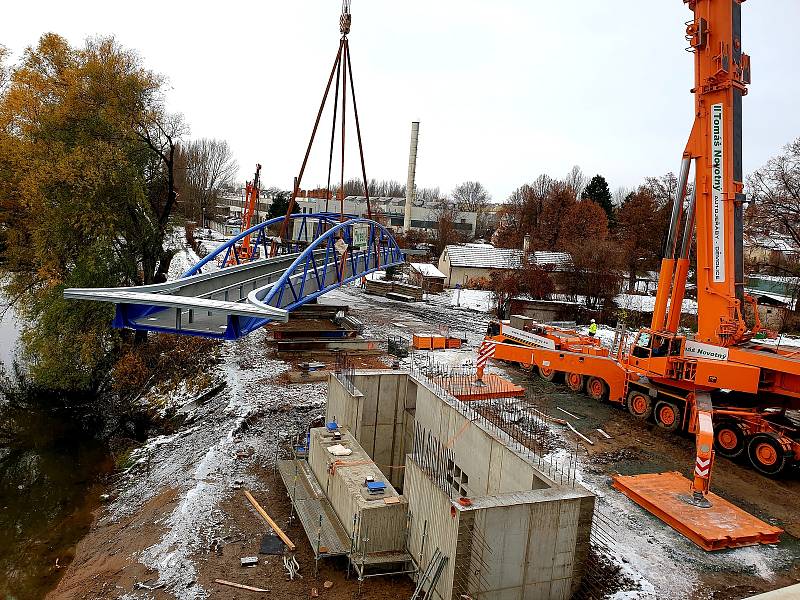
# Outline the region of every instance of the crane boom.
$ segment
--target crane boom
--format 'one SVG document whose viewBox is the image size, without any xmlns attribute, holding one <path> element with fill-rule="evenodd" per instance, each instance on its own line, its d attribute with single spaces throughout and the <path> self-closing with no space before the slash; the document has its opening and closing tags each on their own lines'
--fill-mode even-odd
<svg viewBox="0 0 800 600">
<path fill-rule="evenodd" d="M 688 50 L 694 53 L 695 67 L 695 120 L 684 152 L 665 250 L 652 329 L 676 332 L 688 271 L 688 244 L 695 221 L 697 233 L 697 261 L 698 341 L 723 346 L 746 340 L 748 329 L 743 317 L 744 291 L 743 256 L 743 219 L 742 106 L 750 79 L 750 57 L 742 52 L 741 31 L 741 4 L 746 0 L 683 0 L 695 14 L 687 29 Z M 688 208 L 693 218 L 687 218 L 683 244 L 678 251 L 678 232 L 690 165 L 693 161 L 695 166 L 694 190 Z"/>
</svg>

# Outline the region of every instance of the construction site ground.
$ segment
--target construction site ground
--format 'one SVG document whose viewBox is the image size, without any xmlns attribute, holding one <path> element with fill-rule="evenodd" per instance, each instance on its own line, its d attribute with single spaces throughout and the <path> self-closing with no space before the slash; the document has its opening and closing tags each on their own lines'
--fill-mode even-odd
<svg viewBox="0 0 800 600">
<path fill-rule="evenodd" d="M 223 391 L 201 403 L 177 394 L 173 400 L 184 422 L 175 434 L 154 438 L 131 456 L 89 534 L 79 543 L 58 587 L 47 597 L 52 599 L 139 598 L 252 598 L 260 595 L 217 585 L 215 578 L 272 590 L 266 597 L 281 599 L 311 597 L 315 587 L 320 598 L 350 600 L 358 589 L 357 579 L 346 580 L 344 561 L 321 560 L 319 576 L 315 578 L 312 548 L 298 523 L 286 530 L 297 546 L 302 579 L 287 582 L 281 558 L 261 556 L 258 567 L 242 568 L 238 559 L 256 554 L 266 527 L 242 494 L 248 488 L 281 526 L 288 521 L 290 508 L 284 487 L 272 469 L 280 441 L 304 429 L 324 414 L 325 382 L 291 383 L 287 376 L 300 360 L 332 361 L 332 357 L 296 357 L 288 361 L 276 354 L 267 329 L 225 346 L 212 384 L 225 383 Z M 694 458 L 693 439 L 663 432 L 653 426 L 635 421 L 620 409 L 540 380 L 516 366 L 494 365 L 492 369 L 526 388 L 553 413 L 559 407 L 581 418 L 558 414 L 596 443 L 581 450 L 578 478 L 599 497 L 598 510 L 614 537 L 609 559 L 620 567 L 618 585 L 609 586 L 615 599 L 686 598 L 733 600 L 800 582 L 800 476 L 796 472 L 781 480 L 770 480 L 741 465 L 718 459 L 712 484 L 713 491 L 755 515 L 786 530 L 781 544 L 705 553 L 610 487 L 610 475 L 677 470 L 687 475 Z M 350 306 L 350 313 L 365 324 L 364 336 L 383 341 L 390 335 L 438 332 L 439 326 L 450 327 L 450 334 L 466 333 L 466 348 L 429 353 L 439 363 L 456 366 L 472 362 L 491 315 L 455 305 L 455 297 L 449 291 L 423 302 L 405 303 L 369 295 L 353 285 L 324 296 L 320 302 Z M 413 586 L 407 578 L 366 580 L 362 598 L 409 598 Z M 552 423 L 548 440 L 552 455 L 567 454 L 577 444 L 577 437 L 564 427 Z M 391 363 L 386 357 L 366 356 L 359 365 L 365 367 Z M 613 437 L 607 441 L 595 428 L 601 428 Z"/>
</svg>

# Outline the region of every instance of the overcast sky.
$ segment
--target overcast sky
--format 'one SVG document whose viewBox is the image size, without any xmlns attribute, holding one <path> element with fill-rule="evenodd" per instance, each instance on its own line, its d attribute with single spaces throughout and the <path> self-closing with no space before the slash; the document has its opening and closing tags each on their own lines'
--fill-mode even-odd
<svg viewBox="0 0 800 600">
<path fill-rule="evenodd" d="M 481 180 L 498 201 L 541 173 L 562 176 L 576 163 L 588 174 L 603 173 L 613 188 L 635 186 L 646 176 L 677 170 L 692 118 L 693 63 L 682 35 L 691 13 L 680 0 L 353 0 L 352 57 L 369 177 L 405 181 L 411 120 L 421 120 L 417 184 L 449 190 L 464 180 Z M 110 34 L 140 53 L 148 67 L 169 76 L 171 108 L 184 114 L 194 136 L 227 139 L 240 165 L 242 179 L 251 176 L 257 161 L 264 165 L 262 181 L 288 189 L 299 167 L 338 43 L 339 0 L 296 0 L 248 2 L 141 0 L 131 2 L 41 0 L 4 3 L 0 25 L 0 42 L 10 47 L 17 57 L 45 31 L 58 32 L 76 45 L 89 35 Z M 753 83 L 744 111 L 745 171 L 751 172 L 800 133 L 797 24 L 800 20 L 798 0 L 749 0 L 743 7 L 743 47 L 753 58 Z M 308 186 L 326 181 L 326 125 L 304 183 Z M 350 154 L 347 174 L 358 176 L 357 156 Z"/>
</svg>

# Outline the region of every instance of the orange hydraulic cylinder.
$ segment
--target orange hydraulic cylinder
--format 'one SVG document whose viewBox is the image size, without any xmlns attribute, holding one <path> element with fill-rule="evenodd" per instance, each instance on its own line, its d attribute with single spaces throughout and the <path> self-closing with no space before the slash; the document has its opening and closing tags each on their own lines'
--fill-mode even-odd
<svg viewBox="0 0 800 600">
<path fill-rule="evenodd" d="M 681 314 L 689 268 L 689 258 L 681 258 L 677 260 L 675 275 L 675 279 L 669 309 L 667 321 L 667 329 L 675 334 L 680 323 Z"/>
<path fill-rule="evenodd" d="M 670 294 L 670 289 L 675 268 L 675 260 L 672 258 L 663 258 L 661 266 L 655 304 L 651 325 L 651 329 L 658 331 L 663 330 L 665 326 L 665 320 L 667 308 L 667 304 Z"/>
</svg>

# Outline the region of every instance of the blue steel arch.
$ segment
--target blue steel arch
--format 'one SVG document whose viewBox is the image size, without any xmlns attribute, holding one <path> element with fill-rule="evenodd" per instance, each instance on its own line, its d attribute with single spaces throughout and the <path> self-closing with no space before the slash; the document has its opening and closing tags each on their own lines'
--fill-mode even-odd
<svg viewBox="0 0 800 600">
<path fill-rule="evenodd" d="M 375 271 L 403 264 L 405 257 L 395 238 L 386 227 L 374 221 L 361 218 L 354 218 L 337 224 L 312 241 L 297 257 L 280 278 L 275 282 L 250 292 L 247 301 L 256 306 L 280 308 L 288 311 L 307 303 L 335 288 L 347 284 Z M 268 323 L 269 319 L 246 318 L 239 321 L 240 335 L 244 335 Z M 366 229 L 367 235 L 362 240 L 363 246 L 354 246 L 356 228 Z"/>
<path fill-rule="evenodd" d="M 273 238 L 268 235 L 268 228 L 285 220 L 285 216 L 280 216 L 255 225 L 219 246 L 183 274 L 182 278 L 189 277 L 201 272 L 203 267 L 223 254 L 222 265 L 227 266 L 232 254 L 236 265 L 252 261 L 260 247 L 264 249 L 265 255 L 271 251 Z M 287 254 L 301 251 L 315 239 L 323 234 L 326 228 L 342 222 L 341 214 L 337 213 L 325 212 L 321 213 L 294 213 L 289 216 L 292 221 L 300 220 L 301 224 L 298 233 L 298 239 L 292 240 L 286 245 L 279 246 L 280 253 Z M 240 256 L 237 246 L 245 237 L 255 235 L 255 240 L 252 244 L 249 256 Z M 345 215 L 345 219 L 353 219 L 354 215 Z"/>
</svg>

